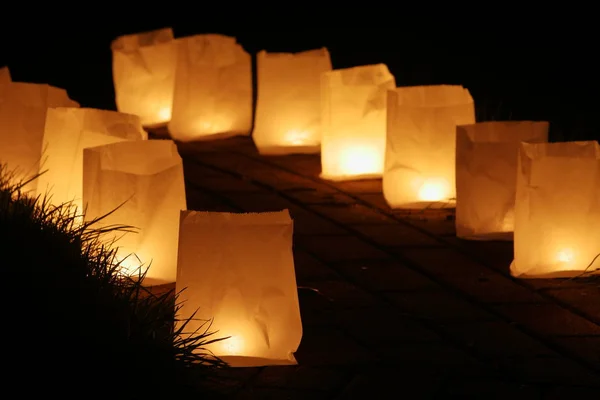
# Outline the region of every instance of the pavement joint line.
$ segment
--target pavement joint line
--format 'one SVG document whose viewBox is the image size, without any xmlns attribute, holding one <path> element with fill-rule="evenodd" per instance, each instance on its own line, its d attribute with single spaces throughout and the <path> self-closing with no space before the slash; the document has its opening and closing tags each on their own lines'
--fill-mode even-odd
<svg viewBox="0 0 600 400">
<path fill-rule="evenodd" d="M 424 229 L 412 224 L 407 220 L 397 216 L 390 212 L 376 207 L 351 193 L 346 192 L 330 182 L 319 178 L 303 175 L 298 172 L 262 158 L 236 151 L 232 151 L 232 153 L 289 173 L 313 182 L 322 184 L 350 197 L 360 204 L 368 208 L 373 211 L 393 219 L 401 224 L 416 230 L 443 244 L 483 266 L 487 269 L 496 273 L 499 273 L 513 282 L 529 290 L 536 292 L 548 300 L 585 319 L 597 325 L 600 325 L 600 320 L 555 297 L 542 292 L 523 280 L 515 278 L 508 274 L 502 273 L 492 267 L 482 258 L 443 238 L 448 237 L 455 238 L 455 235 L 437 235 Z"/>
<path fill-rule="evenodd" d="M 215 197 L 218 201 L 222 201 L 226 206 L 239 209 L 240 211 L 244 211 L 236 205 L 226 196 L 224 196 L 218 192 L 211 189 L 189 180 L 185 179 L 185 183 L 186 187 L 189 186 L 198 191 L 203 192 Z"/>
<path fill-rule="evenodd" d="M 302 202 L 286 195 L 281 191 L 267 184 L 251 178 L 252 183 L 269 191 L 280 195 L 290 202 L 300 206 L 306 210 L 315 214 L 348 231 L 353 232 L 355 236 L 376 248 L 403 262 L 408 268 L 421 273 L 448 290 L 459 298 L 475 306 L 483 309 L 487 312 L 508 323 L 515 322 L 501 313 L 483 303 L 479 302 L 472 296 L 448 284 L 431 273 L 421 268 L 410 260 L 390 252 L 359 232 L 353 230 L 348 226 L 316 211 L 306 208 Z M 600 374 L 600 368 L 571 351 L 555 343 L 531 329 L 518 324 L 514 327 L 545 345 L 545 346 L 568 359 L 575 361 L 583 367 L 598 375 Z M 481 354 L 452 337 L 437 326 L 419 318 L 419 321 L 430 329 L 439 334 L 455 346 L 476 358 L 480 358 Z M 197 159 L 189 160 L 202 166 L 230 174 L 240 178 L 240 173 L 210 164 Z M 397 308 L 403 309 L 378 293 L 360 285 L 363 290 Z M 352 277 L 348 276 L 341 270 L 336 271 L 350 282 L 356 282 Z M 327 263 L 305 247 L 304 251 L 321 261 Z M 506 370 L 510 375 L 514 372 Z M 272 166 L 271 162 L 266 164 Z M 298 176 L 304 176 L 294 173 Z"/>
<path fill-rule="evenodd" d="M 589 338 L 600 339 L 600 334 L 556 334 L 551 336 L 561 338 Z"/>
</svg>

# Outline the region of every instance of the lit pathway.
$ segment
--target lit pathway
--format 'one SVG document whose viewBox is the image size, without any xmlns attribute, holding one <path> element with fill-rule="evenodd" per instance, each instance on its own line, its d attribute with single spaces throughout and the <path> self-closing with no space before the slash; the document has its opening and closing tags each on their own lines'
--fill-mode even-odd
<svg viewBox="0 0 600 400">
<path fill-rule="evenodd" d="M 319 180 L 320 162 L 318 156 L 259 157 L 250 138 L 234 138 L 220 141 L 179 145 L 184 162 L 189 209 L 238 212 L 289 209 L 295 222 L 295 264 L 304 329 L 302 344 L 296 355 L 300 366 L 235 369 L 223 375 L 224 390 L 237 399 L 302 399 L 467 398 L 554 399 L 597 398 L 600 391 L 600 291 L 598 283 L 550 280 L 514 280 L 507 274 L 512 255 L 512 243 L 466 242 L 455 239 L 451 211 L 392 212 L 383 201 L 380 180 L 334 183 Z"/>
</svg>

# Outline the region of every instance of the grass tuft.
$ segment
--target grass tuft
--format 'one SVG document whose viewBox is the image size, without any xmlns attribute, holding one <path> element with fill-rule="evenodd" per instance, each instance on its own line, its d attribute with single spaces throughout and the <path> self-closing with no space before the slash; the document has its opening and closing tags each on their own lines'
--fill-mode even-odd
<svg viewBox="0 0 600 400">
<path fill-rule="evenodd" d="M 201 394 L 203 398 L 216 397 L 210 389 L 217 369 L 227 367 L 224 362 L 205 349 L 206 345 L 219 340 L 210 329 L 210 320 L 192 335 L 184 332 L 189 321 L 181 321 L 176 330 L 174 322 L 179 310 L 178 295 L 172 291 L 158 295 L 141 286 L 140 279 L 119 274 L 120 267 L 116 259 L 116 247 L 104 240 L 105 235 L 132 230 L 130 226 L 112 226 L 99 229 L 93 226 L 102 218 L 82 223 L 72 204 L 51 205 L 47 197 L 32 198 L 21 191 L 27 182 L 14 183 L 14 175 L 4 167 L 0 165 L 0 268 L 4 286 L 1 299 L 3 323 L 1 349 L 6 391 L 12 387 L 24 396 L 28 394 L 60 395 L 64 397 L 107 396 L 114 398 L 170 398 L 174 396 Z"/>
</svg>

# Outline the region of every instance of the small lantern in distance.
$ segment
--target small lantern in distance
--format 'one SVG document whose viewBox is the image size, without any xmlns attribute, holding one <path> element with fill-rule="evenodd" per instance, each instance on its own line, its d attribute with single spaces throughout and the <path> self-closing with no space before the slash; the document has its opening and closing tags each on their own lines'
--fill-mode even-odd
<svg viewBox="0 0 600 400">
<path fill-rule="evenodd" d="M 177 61 L 172 114 L 168 127 L 169 133 L 174 140 L 185 142 L 214 139 L 238 135 L 250 135 L 252 123 L 252 77 L 251 56 L 237 43 L 235 38 L 216 34 L 206 34 L 180 38 L 176 40 Z"/>
<path fill-rule="evenodd" d="M 386 116 L 386 100 L 387 90 L 395 88 L 395 79 L 385 64 L 376 64 L 333 70 L 322 75 L 322 116 L 323 132 L 321 150 L 322 178 L 335 181 L 380 178 L 383 172 L 385 148 Z"/>
<path fill-rule="evenodd" d="M 300 153 L 319 153 L 321 138 L 321 74 L 332 69 L 329 51 L 325 48 L 295 53 L 268 53 L 263 50 L 257 54 L 257 101 L 253 140 L 260 154 L 267 155 L 274 155 Z"/>
<path fill-rule="evenodd" d="M 475 112 L 473 100 L 468 90 L 458 85 L 434 85 L 425 86 L 400 87 L 388 92 L 387 136 L 385 160 L 385 170 L 383 176 L 383 192 L 385 200 L 391 208 L 420 209 L 435 206 L 439 208 L 455 207 L 455 180 L 456 126 L 475 123 Z"/>
<path fill-rule="evenodd" d="M 119 112 L 138 115 L 144 127 L 155 127 L 167 124 L 171 117 L 171 113 L 175 78 L 176 52 L 174 36 L 171 27 L 152 31 L 121 36 L 114 40 L 111 45 L 113 78 L 117 108 Z"/>
</svg>

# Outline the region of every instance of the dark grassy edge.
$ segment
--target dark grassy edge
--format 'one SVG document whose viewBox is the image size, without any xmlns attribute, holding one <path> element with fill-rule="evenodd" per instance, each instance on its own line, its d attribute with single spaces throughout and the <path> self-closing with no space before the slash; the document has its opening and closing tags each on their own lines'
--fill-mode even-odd
<svg viewBox="0 0 600 400">
<path fill-rule="evenodd" d="M 219 340 L 210 329 L 210 321 L 204 321 L 201 331 L 186 333 L 187 321 L 179 321 L 177 329 L 174 324 L 180 305 L 178 301 L 179 294 L 172 290 L 156 295 L 141 285 L 140 280 L 121 275 L 115 258 L 116 248 L 105 240 L 106 234 L 133 229 L 127 226 L 94 227 L 104 217 L 79 225 L 72 204 L 52 206 L 46 197 L 33 198 L 21 191 L 27 182 L 15 183 L 11 172 L 0 165 L 0 264 L 4 281 L 3 299 L 2 362 L 10 372 L 5 376 L 7 384 L 18 384 L 21 392 L 49 395 L 106 395 L 116 398 L 151 398 L 180 395 L 198 395 L 202 398 L 217 398 L 217 370 L 226 367 L 225 363 L 206 349 L 206 345 Z"/>
</svg>

